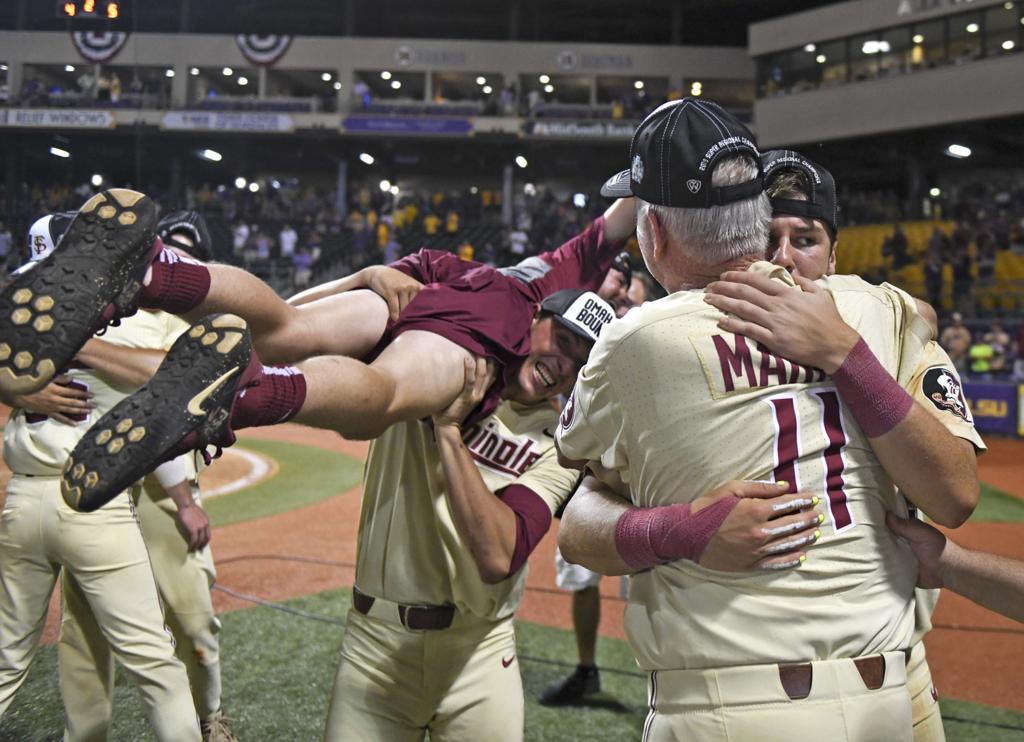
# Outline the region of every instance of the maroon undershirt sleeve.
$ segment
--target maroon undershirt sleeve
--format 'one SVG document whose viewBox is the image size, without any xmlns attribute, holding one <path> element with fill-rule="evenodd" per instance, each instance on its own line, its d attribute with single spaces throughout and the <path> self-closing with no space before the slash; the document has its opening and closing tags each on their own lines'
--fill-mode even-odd
<svg viewBox="0 0 1024 742">
<path fill-rule="evenodd" d="M 513 576 L 525 563 L 530 554 L 549 529 L 552 519 L 551 511 L 543 499 L 532 490 L 522 485 L 512 484 L 497 493 L 504 503 L 512 509 L 516 516 L 516 541 L 507 576 Z"/>
<path fill-rule="evenodd" d="M 626 239 L 608 240 L 605 236 L 605 221 L 602 215 L 578 235 L 569 240 L 554 251 L 543 253 L 537 257 L 552 267 L 550 271 L 530 284 L 539 300 L 559 290 L 567 288 L 580 288 L 597 291 L 603 281 L 614 259 L 624 248 Z"/>
</svg>

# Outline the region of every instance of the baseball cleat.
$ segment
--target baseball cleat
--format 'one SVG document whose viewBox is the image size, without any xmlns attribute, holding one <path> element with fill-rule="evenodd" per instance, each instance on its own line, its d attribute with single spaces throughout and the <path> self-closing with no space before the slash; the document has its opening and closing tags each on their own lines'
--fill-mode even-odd
<svg viewBox="0 0 1024 742">
<path fill-rule="evenodd" d="M 262 369 L 252 350 L 251 338 L 244 320 L 234 315 L 222 314 L 204 317 L 178 338 L 149 382 L 117 405 L 92 426 L 71 453 L 62 473 L 61 490 L 66 503 L 76 511 L 90 512 L 102 506 L 165 461 L 193 449 L 205 451 L 208 445 L 227 447 L 236 441 L 229 422 L 237 393 L 246 388 Z"/>
<path fill-rule="evenodd" d="M 0 392 L 14 395 L 32 393 L 44 387 L 68 363 L 87 340 L 110 321 L 135 312 L 134 302 L 153 254 L 156 222 L 156 207 L 152 200 L 140 193 L 124 189 L 111 189 L 95 195 L 80 208 L 54 252 L 31 269 L 17 276 L 0 290 Z"/>
</svg>

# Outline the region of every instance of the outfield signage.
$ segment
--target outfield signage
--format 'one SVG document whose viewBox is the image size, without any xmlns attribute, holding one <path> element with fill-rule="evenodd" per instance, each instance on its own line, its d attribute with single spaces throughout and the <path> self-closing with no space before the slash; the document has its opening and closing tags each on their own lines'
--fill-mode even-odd
<svg viewBox="0 0 1024 742">
<path fill-rule="evenodd" d="M 171 111 L 164 114 L 160 125 L 165 130 L 218 131 L 255 133 L 278 133 L 294 131 L 294 123 L 291 115 L 280 113 L 234 112 L 190 111 Z"/>
<path fill-rule="evenodd" d="M 567 138 L 631 139 L 635 129 L 635 123 L 560 121 L 537 121 L 526 124 L 526 133 L 538 137 Z"/>
<path fill-rule="evenodd" d="M 84 129 L 113 129 L 116 123 L 113 113 L 107 110 L 81 109 L 32 109 L 12 108 L 0 112 L 0 125 L 11 127 Z"/>
<path fill-rule="evenodd" d="M 392 134 L 459 135 L 469 135 L 473 129 L 472 121 L 468 118 L 388 116 L 347 116 L 340 121 L 342 129 L 349 132 Z"/>
<path fill-rule="evenodd" d="M 1007 383 L 987 383 L 964 381 L 963 390 L 972 413 L 977 430 L 982 433 L 997 433 L 1011 435 L 1016 435 L 1021 424 L 1018 411 L 1021 397 L 1024 393 L 1024 387 Z"/>
</svg>

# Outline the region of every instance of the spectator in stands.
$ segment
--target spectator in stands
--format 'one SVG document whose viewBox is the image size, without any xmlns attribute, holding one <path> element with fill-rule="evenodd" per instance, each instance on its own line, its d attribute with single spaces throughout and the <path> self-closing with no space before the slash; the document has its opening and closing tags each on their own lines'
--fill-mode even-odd
<svg viewBox="0 0 1024 742">
<path fill-rule="evenodd" d="M 233 250 L 235 257 L 241 259 L 245 254 L 248 246 L 248 242 L 250 235 L 250 228 L 248 224 L 243 221 L 239 221 L 233 228 Z"/>
<path fill-rule="evenodd" d="M 942 248 L 930 238 L 923 268 L 926 293 L 930 304 L 938 311 L 941 309 L 941 301 L 944 278 L 943 271 Z M 943 234 L 936 227 L 935 233 Z"/>
<path fill-rule="evenodd" d="M 951 323 L 943 331 L 939 340 L 940 344 L 950 357 L 958 371 L 963 372 L 967 369 L 968 356 L 972 340 L 970 332 L 962 323 L 962 315 L 958 312 L 954 312 L 951 317 Z"/>
<path fill-rule="evenodd" d="M 930 235 L 927 247 L 929 252 L 933 252 L 937 254 L 940 262 L 945 262 L 951 259 L 952 255 L 952 244 L 950 239 L 940 227 L 936 225 Z"/>
<path fill-rule="evenodd" d="M 6 274 L 5 266 L 12 249 L 13 243 L 12 234 L 4 222 L 0 220 L 0 274 Z"/>
<path fill-rule="evenodd" d="M 1013 376 L 1019 380 L 1024 380 L 1024 321 L 1018 325 L 1014 339 L 1012 353 L 1014 358 L 1013 367 Z"/>
<path fill-rule="evenodd" d="M 969 370 L 972 374 L 980 376 L 985 376 L 994 371 L 993 367 L 996 357 L 996 352 L 992 345 L 984 341 L 980 341 L 972 345 L 969 350 Z"/>
<path fill-rule="evenodd" d="M 289 223 L 285 223 L 279 234 L 278 240 L 281 258 L 290 258 L 294 255 L 296 246 L 298 240 L 298 236 L 296 232 Z"/>
<path fill-rule="evenodd" d="M 509 234 L 509 248 L 513 262 L 516 262 L 526 255 L 529 238 L 527 233 L 521 229 L 516 229 Z"/>
<path fill-rule="evenodd" d="M 372 101 L 370 89 L 366 83 L 360 78 L 353 87 L 353 97 L 357 108 L 365 110 L 370 108 Z"/>
<path fill-rule="evenodd" d="M 996 241 L 992 232 L 987 229 L 983 229 L 978 234 L 976 238 L 977 263 L 978 271 L 978 284 L 983 287 L 991 286 L 995 281 L 996 255 Z"/>
<path fill-rule="evenodd" d="M 989 329 L 983 336 L 982 341 L 992 347 L 993 353 L 990 364 L 992 373 L 1004 373 L 1009 370 L 1007 361 L 1011 350 L 1010 345 L 1010 337 L 1003 327 L 1001 322 L 997 320 L 992 323 Z"/>
<path fill-rule="evenodd" d="M 459 231 L 460 223 L 460 217 L 458 212 L 451 208 L 446 215 L 445 224 L 446 232 L 450 235 L 454 235 Z"/>
<path fill-rule="evenodd" d="M 474 247 L 467 239 L 463 239 L 461 243 L 459 244 L 457 254 L 460 259 L 466 261 L 470 261 L 474 260 Z"/>
<path fill-rule="evenodd" d="M 110 102 L 115 105 L 119 103 L 122 93 L 122 84 L 119 75 L 115 72 L 113 72 L 110 78 L 109 84 Z"/>
<path fill-rule="evenodd" d="M 423 217 L 423 228 L 426 235 L 431 237 L 437 235 L 440 228 L 441 220 L 439 216 L 434 212 L 430 212 Z"/>
<path fill-rule="evenodd" d="M 313 257 L 311 251 L 303 246 L 293 257 L 294 274 L 293 283 L 296 292 L 309 288 L 312 275 Z"/>
<path fill-rule="evenodd" d="M 396 261 L 402 257 L 402 246 L 393 232 L 389 237 L 389 238 L 383 252 L 383 261 L 386 265 Z"/>
<path fill-rule="evenodd" d="M 886 238 L 883 244 L 882 251 L 883 256 L 892 257 L 892 269 L 898 270 L 904 267 L 909 262 L 908 246 L 908 242 L 905 234 L 902 229 L 900 223 L 895 223 L 893 234 Z"/>
<path fill-rule="evenodd" d="M 974 281 L 972 259 L 968 246 L 956 246 L 952 263 L 953 285 L 953 296 L 954 306 L 958 311 L 971 313 L 973 309 L 973 285 Z"/>
</svg>

